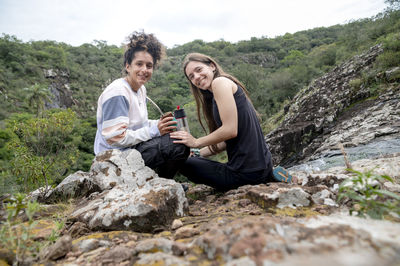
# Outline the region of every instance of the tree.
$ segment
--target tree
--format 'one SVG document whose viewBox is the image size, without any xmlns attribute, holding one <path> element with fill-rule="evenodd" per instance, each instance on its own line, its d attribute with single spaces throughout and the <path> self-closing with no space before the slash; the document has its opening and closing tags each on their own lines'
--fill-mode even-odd
<svg viewBox="0 0 400 266">
<path fill-rule="evenodd" d="M 400 0 L 385 0 L 385 3 L 389 5 L 390 8 L 396 10 L 400 9 Z"/>
<path fill-rule="evenodd" d="M 29 106 L 36 112 L 36 117 L 40 117 L 44 109 L 45 103 L 47 101 L 51 101 L 50 97 L 51 95 L 47 87 L 44 86 L 39 84 L 35 84 L 28 88 L 24 88 L 24 91 L 26 91 L 26 99 L 27 101 Z"/>
<path fill-rule="evenodd" d="M 43 118 L 25 116 L 17 115 L 7 122 L 7 126 L 13 133 L 13 138 L 7 145 L 13 153 L 10 172 L 16 177 L 17 181 L 23 188 L 27 192 L 33 189 L 44 186 L 45 190 L 41 192 L 45 195 L 50 186 L 62 180 L 62 178 L 76 161 L 76 155 L 78 151 L 72 140 L 72 136 L 76 120 L 76 116 L 74 112 L 69 110 L 48 111 Z"/>
</svg>

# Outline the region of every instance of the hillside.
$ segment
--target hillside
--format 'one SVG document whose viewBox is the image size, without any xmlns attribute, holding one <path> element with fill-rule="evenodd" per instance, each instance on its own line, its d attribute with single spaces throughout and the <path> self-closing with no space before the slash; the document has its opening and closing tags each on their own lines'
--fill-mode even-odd
<svg viewBox="0 0 400 266">
<path fill-rule="evenodd" d="M 181 60 L 188 52 L 201 52 L 215 57 L 225 70 L 234 75 L 245 84 L 250 92 L 253 103 L 261 116 L 264 133 L 268 133 L 282 121 L 284 109 L 297 93 L 308 86 L 313 81 L 355 55 L 363 53 L 376 44 L 382 44 L 383 52 L 377 57 L 368 73 L 360 73 L 359 82 L 371 88 L 370 97 L 376 97 L 387 90 L 386 80 L 373 78 L 400 64 L 400 10 L 388 10 L 373 17 L 325 28 L 317 28 L 273 38 L 254 38 L 236 43 L 230 43 L 223 40 L 208 43 L 198 40 L 167 50 L 167 57 L 156 71 L 147 86 L 150 97 L 157 102 L 163 111 L 173 110 L 177 105 L 184 106 L 188 116 L 191 132 L 197 137 L 204 134 L 196 118 L 194 101 L 191 96 L 181 68 Z M 70 119 L 73 127 L 68 135 L 57 136 L 59 129 L 54 128 L 41 143 L 65 143 L 64 149 L 69 149 L 69 155 L 64 155 L 63 166 L 56 170 L 53 156 L 61 156 L 48 149 L 49 164 L 54 168 L 52 176 L 56 183 L 68 174 L 77 170 L 88 170 L 93 158 L 92 145 L 96 128 L 95 119 L 96 101 L 101 92 L 112 80 L 121 76 L 123 47 L 112 46 L 102 41 L 96 41 L 76 47 L 52 41 L 37 41 L 25 43 L 13 36 L 3 35 L 0 39 L 0 140 L 0 166 L 2 174 L 2 190 L 9 186 L 18 191 L 17 176 L 24 176 L 21 172 L 30 167 L 36 168 L 25 161 L 18 161 L 21 156 L 17 156 L 17 147 L 22 147 L 17 143 L 23 139 L 15 126 L 20 127 L 19 131 L 27 129 L 26 122 L 41 116 L 47 117 L 66 108 L 71 108 L 75 114 L 62 114 Z M 158 114 L 153 107 L 149 105 L 150 117 L 157 118 Z M 24 141 L 28 141 L 28 146 L 38 140 L 27 136 Z M 38 156 L 31 155 L 35 164 L 42 165 Z M 27 169 L 25 174 L 35 179 Z M 21 163 L 27 163 L 26 167 L 21 167 Z M 24 134 L 38 134 L 32 131 Z M 78 151 L 72 152 L 75 147 Z"/>
</svg>

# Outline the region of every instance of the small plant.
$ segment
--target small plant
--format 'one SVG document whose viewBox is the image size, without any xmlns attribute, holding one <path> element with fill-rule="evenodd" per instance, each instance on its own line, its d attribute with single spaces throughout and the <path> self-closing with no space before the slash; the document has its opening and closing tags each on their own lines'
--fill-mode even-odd
<svg viewBox="0 0 400 266">
<path fill-rule="evenodd" d="M 50 236 L 48 237 L 48 241 L 51 243 L 55 243 L 60 236 L 60 233 L 65 224 L 64 221 L 55 221 L 56 229 L 53 229 Z"/>
<path fill-rule="evenodd" d="M 360 89 L 363 83 L 363 81 L 361 79 L 357 78 L 352 80 L 349 83 L 349 84 L 352 88 L 357 90 Z"/>
<path fill-rule="evenodd" d="M 393 179 L 386 175 L 378 175 L 373 173 L 372 170 L 365 172 L 356 171 L 352 169 L 347 169 L 355 175 L 351 178 L 343 181 L 339 187 L 338 202 L 350 200 L 352 205 L 349 211 L 351 216 L 355 211 L 359 217 L 364 217 L 368 216 L 374 219 L 382 219 L 386 215 L 400 215 L 400 197 L 398 194 L 382 189 L 383 182 L 388 181 L 393 183 Z"/>
<path fill-rule="evenodd" d="M 18 193 L 13 197 L 9 198 L 5 207 L 7 214 L 7 219 L 2 225 L 0 229 L 0 240 L 2 248 L 8 249 L 10 253 L 15 254 L 15 264 L 22 263 L 26 258 L 28 253 L 33 255 L 39 251 L 38 246 L 33 244 L 31 232 L 36 225 L 36 223 L 33 219 L 34 214 L 38 211 L 40 207 L 38 202 L 27 201 L 25 194 Z M 28 226 L 22 225 L 18 217 L 22 210 L 28 219 Z"/>
</svg>

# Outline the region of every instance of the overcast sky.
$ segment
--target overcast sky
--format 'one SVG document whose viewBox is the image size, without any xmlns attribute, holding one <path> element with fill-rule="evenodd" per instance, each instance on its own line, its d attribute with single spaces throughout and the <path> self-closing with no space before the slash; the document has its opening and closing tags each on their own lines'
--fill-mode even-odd
<svg viewBox="0 0 400 266">
<path fill-rule="evenodd" d="M 40 40 L 52 40 L 76 46 L 86 43 L 91 43 L 95 40 L 103 40 L 110 44 L 120 45 L 132 31 L 144 29 L 146 33 L 153 33 L 169 48 L 199 39 L 209 42 L 221 39 L 235 43 L 241 40 L 248 40 L 252 37 L 273 37 L 317 27 L 346 23 L 352 20 L 374 16 L 385 9 L 384 0 L 140 0 L 34 0 L 0 0 L 0 33 L 12 35 L 23 41 Z"/>
</svg>

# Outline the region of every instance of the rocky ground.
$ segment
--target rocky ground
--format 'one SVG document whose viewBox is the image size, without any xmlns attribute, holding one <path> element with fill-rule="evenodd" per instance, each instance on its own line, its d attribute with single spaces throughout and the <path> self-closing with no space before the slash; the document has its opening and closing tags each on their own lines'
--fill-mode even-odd
<svg viewBox="0 0 400 266">
<path fill-rule="evenodd" d="M 387 220 L 376 220 L 360 218 L 349 215 L 347 206 L 336 202 L 338 184 L 351 175 L 342 167 L 335 167 L 322 172 L 292 172 L 298 179 L 298 184 L 271 183 L 254 186 L 245 186 L 223 193 L 218 193 L 208 186 L 189 184 L 189 189 L 181 200 L 184 213 L 180 213 L 180 206 L 166 197 L 164 202 L 175 207 L 165 208 L 161 200 L 157 203 L 147 194 L 139 191 L 158 212 L 158 216 L 154 214 L 155 210 L 145 211 L 139 215 L 135 210 L 123 217 L 117 213 L 124 212 L 124 190 L 118 189 L 120 197 L 114 198 L 100 195 L 118 188 L 122 184 L 114 183 L 112 188 L 104 188 L 103 192 L 88 192 L 86 197 L 78 196 L 62 211 L 67 218 L 67 222 L 62 232 L 62 237 L 53 245 L 43 248 L 39 258 L 27 264 L 44 262 L 48 265 L 322 265 L 398 265 L 400 261 L 400 222 L 394 216 Z M 387 181 L 383 187 L 394 192 L 400 193 L 400 155 L 396 154 L 385 158 L 352 162 L 354 169 L 365 171 L 374 168 L 375 173 L 390 175 L 397 181 L 393 184 Z M 54 213 L 60 213 L 59 204 L 47 204 L 48 211 L 41 214 L 41 221 L 35 231 L 36 239 L 46 239 L 54 226 L 52 219 Z M 117 164 L 114 169 L 103 163 L 116 159 L 110 154 L 98 161 L 110 181 L 118 176 L 120 169 Z M 112 226 L 107 218 L 101 221 L 92 218 L 100 216 L 106 217 L 107 213 L 101 211 L 102 203 L 107 203 L 108 207 L 114 205 Z M 136 173 L 146 173 L 144 178 L 168 183 L 173 181 L 155 177 L 150 179 L 151 170 L 145 167 L 138 167 L 136 162 Z M 182 192 L 180 184 L 174 183 L 169 191 Z M 87 185 L 85 179 L 80 178 L 80 189 Z M 93 170 L 89 173 L 79 173 L 94 178 Z M 71 184 L 67 190 L 64 182 L 64 192 L 71 193 Z M 129 224 L 120 220 L 126 221 L 135 219 L 141 223 L 133 222 Z M 85 206 L 86 217 L 82 217 L 82 206 Z M 163 212 L 173 212 L 170 219 Z M 147 193 L 152 193 L 158 188 L 150 188 Z M 133 174 L 141 183 L 139 174 Z M 95 165 L 91 168 L 98 170 L 100 166 Z M 125 169 L 133 169 L 128 165 L 124 165 Z M 142 200 L 129 193 L 137 201 Z M 148 209 L 143 202 L 141 208 Z M 146 221 L 153 225 L 146 227 Z"/>
</svg>

